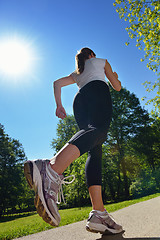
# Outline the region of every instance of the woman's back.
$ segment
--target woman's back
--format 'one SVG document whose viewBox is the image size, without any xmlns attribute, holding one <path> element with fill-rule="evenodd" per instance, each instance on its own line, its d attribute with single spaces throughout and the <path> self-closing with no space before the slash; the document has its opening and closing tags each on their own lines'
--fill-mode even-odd
<svg viewBox="0 0 160 240">
<path fill-rule="evenodd" d="M 77 84 L 79 88 L 81 88 L 88 83 L 95 80 L 101 80 L 106 82 L 105 79 L 105 64 L 106 60 L 105 59 L 97 58 L 90 58 L 85 61 L 84 71 L 80 74 L 77 74 L 76 71 L 71 74 Z"/>
</svg>

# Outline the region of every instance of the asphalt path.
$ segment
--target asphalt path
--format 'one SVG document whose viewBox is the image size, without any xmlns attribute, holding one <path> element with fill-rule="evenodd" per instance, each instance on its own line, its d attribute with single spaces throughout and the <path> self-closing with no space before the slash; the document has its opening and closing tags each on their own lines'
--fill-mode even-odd
<svg viewBox="0 0 160 240">
<path fill-rule="evenodd" d="M 23 237 L 16 239 L 19 240 L 156 240 L 160 239 L 160 197 L 158 197 L 153 199 L 138 203 L 112 213 L 112 215 L 118 223 L 122 224 L 123 228 L 125 229 L 125 233 L 116 235 L 102 235 L 100 234 L 87 232 L 85 229 L 86 221 L 87 220 L 83 221 L 52 229 L 38 233 Z"/>
</svg>

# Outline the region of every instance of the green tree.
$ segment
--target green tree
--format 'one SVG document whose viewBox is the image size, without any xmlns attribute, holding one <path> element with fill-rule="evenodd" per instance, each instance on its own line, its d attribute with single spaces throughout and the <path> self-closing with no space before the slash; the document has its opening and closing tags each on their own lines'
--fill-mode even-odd
<svg viewBox="0 0 160 240">
<path fill-rule="evenodd" d="M 129 197 L 129 189 L 130 181 L 128 177 L 128 172 L 133 170 L 128 163 L 130 160 L 128 152 L 128 145 L 129 141 L 135 137 L 140 132 L 142 128 L 149 125 L 150 121 L 149 116 L 146 110 L 142 109 L 140 105 L 139 100 L 134 93 L 130 93 L 129 91 L 124 88 L 123 87 L 119 93 L 111 89 L 112 100 L 113 104 L 113 113 L 112 120 L 108 135 L 108 142 L 110 150 L 110 155 L 116 159 L 117 167 L 121 170 L 118 173 L 118 185 L 117 194 L 119 196 L 121 187 L 120 184 L 124 184 L 124 197 L 127 198 Z M 123 179 L 122 177 L 123 174 Z M 121 194 L 122 196 L 122 191 Z"/>
<path fill-rule="evenodd" d="M 138 161 L 140 164 L 139 170 L 137 167 L 137 171 L 135 177 L 131 186 L 130 187 L 130 193 L 134 196 L 143 196 L 151 194 L 159 191 L 160 189 L 160 185 L 159 181 L 160 175 L 160 121 L 158 120 L 153 120 L 151 126 L 148 126 L 142 129 L 140 133 L 134 138 L 131 144 L 132 145 L 136 155 L 139 160 Z"/>
<path fill-rule="evenodd" d="M 4 128 L 0 123 L 0 190 L 1 194 L 0 201 L 0 215 L 2 215 L 8 208 L 13 209 L 19 204 L 18 200 L 21 195 L 23 191 L 23 187 L 22 182 L 23 182 L 22 167 L 22 162 L 27 159 L 26 158 L 22 145 L 17 140 L 13 139 L 12 139 L 6 134 L 5 133 Z"/>
<path fill-rule="evenodd" d="M 149 195 L 154 194 L 160 191 L 160 188 L 157 183 L 157 179 L 159 179 L 160 177 L 160 173 L 159 169 L 153 172 L 152 171 L 151 169 L 145 169 L 143 168 L 140 172 L 139 174 L 134 180 L 130 186 L 130 195 L 135 198 L 136 197 L 141 197 Z"/>
<path fill-rule="evenodd" d="M 155 120 L 150 126 L 143 127 L 140 132 L 134 139 L 132 144 L 135 150 L 139 155 L 143 160 L 144 158 L 145 163 L 147 163 L 148 167 L 153 171 L 160 167 L 160 126 L 160 122 L 159 120 Z"/>
<path fill-rule="evenodd" d="M 151 1 L 143 0 L 116 0 L 113 5 L 117 8 L 116 10 L 119 14 L 120 18 L 124 18 L 124 20 L 128 22 L 128 26 L 126 29 L 131 39 L 136 38 L 137 43 L 136 45 L 139 49 L 143 49 L 145 52 L 144 59 L 140 60 L 148 59 L 147 67 L 152 70 L 156 72 L 159 77 L 160 53 L 160 0 L 149 0 Z M 153 103 L 154 110 L 153 113 L 160 117 L 159 112 L 160 114 L 160 77 L 153 83 L 146 81 L 144 84 L 147 90 L 150 91 L 157 90 L 156 97 L 148 101 L 148 103 Z"/>
</svg>

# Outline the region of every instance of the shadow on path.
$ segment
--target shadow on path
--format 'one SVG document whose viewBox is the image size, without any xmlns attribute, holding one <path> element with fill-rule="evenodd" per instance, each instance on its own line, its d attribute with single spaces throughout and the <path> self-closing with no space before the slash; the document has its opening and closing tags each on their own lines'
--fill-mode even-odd
<svg viewBox="0 0 160 240">
<path fill-rule="evenodd" d="M 102 237 L 95 240 L 160 240 L 160 237 L 146 237 L 134 238 L 130 237 L 132 238 L 128 238 L 124 236 L 122 235 L 124 234 L 119 234 L 115 235 L 102 235 Z"/>
</svg>

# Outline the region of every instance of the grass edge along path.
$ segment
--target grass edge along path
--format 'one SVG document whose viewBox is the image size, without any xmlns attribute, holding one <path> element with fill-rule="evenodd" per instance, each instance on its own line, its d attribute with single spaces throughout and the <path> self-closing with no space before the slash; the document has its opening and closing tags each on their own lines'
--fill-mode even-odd
<svg viewBox="0 0 160 240">
<path fill-rule="evenodd" d="M 32 234 L 46 230 L 53 228 L 49 224 L 45 223 L 42 219 L 38 214 L 36 214 L 29 216 L 20 218 L 6 222 L 0 223 L 0 240 L 8 240 L 28 235 Z M 88 217 L 89 212 L 91 211 L 91 207 L 83 207 L 79 208 L 76 208 L 60 210 L 61 220 L 60 226 L 62 226 L 76 222 L 87 219 Z M 140 202 L 144 201 L 160 196 L 160 192 L 156 194 L 150 195 L 146 197 L 144 197 L 137 199 L 125 201 L 122 202 L 105 205 L 105 206 L 108 211 L 109 212 L 113 212 L 126 207 L 134 204 Z"/>
</svg>

